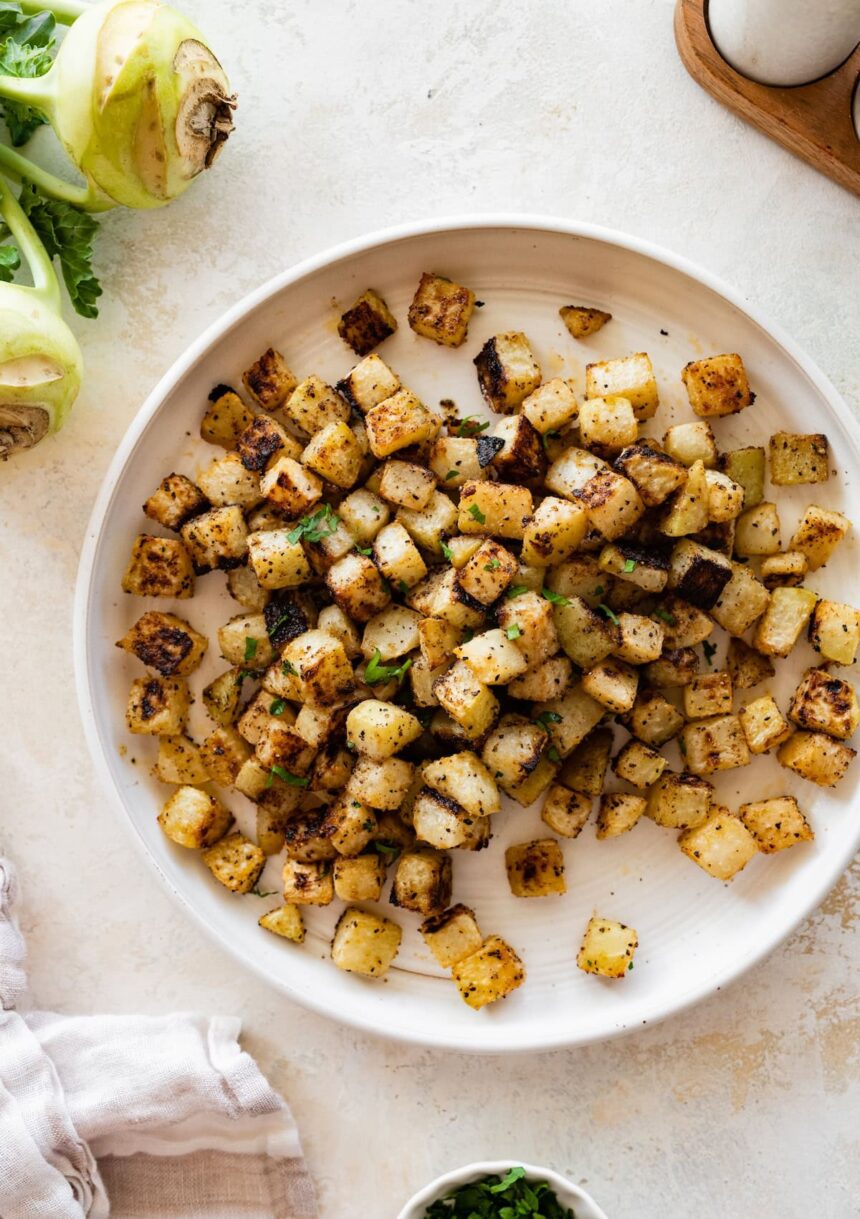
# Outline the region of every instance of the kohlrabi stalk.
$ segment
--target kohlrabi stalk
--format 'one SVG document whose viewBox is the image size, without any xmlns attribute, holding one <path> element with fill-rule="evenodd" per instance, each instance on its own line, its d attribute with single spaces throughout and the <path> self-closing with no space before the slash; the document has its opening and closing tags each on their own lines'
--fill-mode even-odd
<svg viewBox="0 0 860 1219">
<path fill-rule="evenodd" d="M 199 173 L 211 165 L 233 127 L 232 118 L 235 102 L 226 75 L 193 23 L 160 0 L 106 0 L 90 6 L 71 0 L 54 0 L 45 4 L 25 3 L 26 11 L 48 9 L 59 21 L 72 22 L 48 73 L 34 78 L 0 76 L 0 95 L 44 111 L 87 185 L 77 187 L 38 167 L 17 151 L 0 145 L 0 164 L 11 176 L 32 181 L 43 192 L 89 210 L 102 210 L 118 204 L 136 208 L 160 207 L 180 195 Z"/>
<path fill-rule="evenodd" d="M 65 420 L 79 391 L 83 369 L 80 349 L 71 331 L 62 319 L 59 284 L 49 257 L 32 226 L 4 181 L 0 178 L 0 215 L 27 261 L 33 281 L 32 287 L 0 282 L 0 458 L 4 459 L 39 442 L 47 434 L 58 430 Z"/>
</svg>

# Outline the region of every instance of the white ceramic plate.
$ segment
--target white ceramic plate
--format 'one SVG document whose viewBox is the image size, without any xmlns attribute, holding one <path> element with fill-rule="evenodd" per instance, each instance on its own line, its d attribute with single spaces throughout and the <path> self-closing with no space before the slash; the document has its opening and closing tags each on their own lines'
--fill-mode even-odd
<svg viewBox="0 0 860 1219">
<path fill-rule="evenodd" d="M 277 900 L 233 896 L 216 884 L 194 854 L 171 845 L 155 823 L 166 790 L 148 775 L 156 742 L 126 734 L 123 715 L 129 684 L 140 668 L 113 645 L 142 611 L 156 604 L 122 596 L 118 587 L 133 537 L 147 526 L 139 507 L 164 474 L 175 469 L 192 475 L 216 453 L 199 440 L 199 423 L 208 391 L 217 382 L 232 383 L 269 343 L 281 349 L 300 376 L 315 372 L 333 382 L 355 363 L 334 330 L 339 311 L 369 284 L 382 292 L 400 321 L 400 330 L 380 350 L 406 383 L 431 405 L 452 396 L 463 412 L 483 413 L 471 359 L 490 334 L 510 328 L 528 332 L 546 375 L 582 379 L 586 362 L 646 349 L 653 358 L 664 406 L 648 429 L 659 435 L 675 418 L 690 418 L 678 372 L 691 357 L 740 350 L 759 398 L 750 410 L 714 424 L 721 446 L 761 443 L 776 428 L 829 434 L 835 475 L 821 488 L 801 488 L 778 496 L 786 542 L 807 502 L 840 508 L 860 522 L 857 428 L 834 389 L 804 355 L 709 275 L 636 239 L 555 220 L 491 217 L 412 226 L 362 240 L 305 262 L 263 286 L 210 328 L 164 378 L 138 413 L 107 474 L 84 543 L 77 594 L 75 644 L 81 709 L 94 758 L 143 851 L 174 893 L 218 942 L 295 1000 L 365 1029 L 405 1040 L 475 1051 L 520 1051 L 599 1040 L 665 1017 L 724 986 L 762 958 L 824 897 L 857 848 L 860 823 L 851 809 L 860 763 L 834 794 L 795 778 L 766 758 L 717 778 L 718 796 L 735 809 L 741 800 L 794 792 L 814 824 L 816 841 L 772 857 L 759 857 L 728 887 L 708 877 L 679 853 L 674 836 L 645 821 L 620 839 L 598 843 L 591 826 L 574 842 L 564 842 L 569 891 L 565 897 L 525 901 L 510 896 L 503 866 L 505 845 L 541 835 L 538 811 L 514 808 L 497 816 L 491 847 L 480 854 L 454 853 L 455 898 L 475 906 L 484 932 L 502 934 L 523 955 L 529 976 L 525 985 L 507 1000 L 479 1014 L 468 1009 L 429 958 L 409 913 L 398 916 L 407 929 L 396 967 L 381 984 L 339 972 L 325 958 L 338 907 L 308 911 L 308 940 L 300 949 L 258 929 L 257 918 Z M 467 343 L 458 351 L 439 348 L 411 333 L 404 317 L 420 273 L 427 268 L 469 284 L 486 304 L 474 314 Z M 605 983 L 577 971 L 573 961 L 585 923 L 594 910 L 637 927 L 640 941 L 635 970 L 619 983 Z M 223 575 L 199 579 L 197 598 L 171 607 L 208 633 L 240 608 L 226 594 Z M 570 301 L 608 308 L 615 320 L 591 340 L 575 343 L 561 325 L 557 308 Z M 858 548 L 849 540 L 833 563 L 810 581 L 823 594 L 850 599 Z M 804 642 L 773 684 L 782 705 L 813 654 Z M 197 692 L 223 667 L 213 646 L 192 686 Z M 230 795 L 242 829 L 252 829 L 251 806 Z M 278 863 L 269 862 L 262 888 L 278 889 Z M 192 735 L 205 731 L 198 700 Z M 674 744 L 669 764 L 681 768 Z"/>
</svg>

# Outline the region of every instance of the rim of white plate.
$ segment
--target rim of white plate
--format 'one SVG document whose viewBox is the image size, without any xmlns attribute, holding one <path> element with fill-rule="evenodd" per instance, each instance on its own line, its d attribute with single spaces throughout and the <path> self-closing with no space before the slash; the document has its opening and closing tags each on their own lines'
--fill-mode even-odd
<svg viewBox="0 0 860 1219">
<path fill-rule="evenodd" d="M 366 251 L 411 238 L 467 230 L 490 229 L 547 232 L 601 242 L 641 255 L 676 271 L 717 294 L 774 339 L 810 380 L 849 434 L 860 443 L 858 422 L 830 380 L 782 328 L 743 298 L 739 292 L 697 264 L 650 241 L 598 225 L 569 221 L 541 214 L 479 213 L 403 223 L 343 242 L 307 258 L 264 282 L 208 326 L 159 380 L 131 422 L 105 474 L 87 526 L 78 567 L 73 610 L 73 652 L 78 702 L 88 747 L 98 775 L 135 844 L 163 884 L 212 941 L 292 1001 L 362 1031 L 396 1041 L 458 1051 L 462 1049 L 456 1033 L 442 1028 L 425 1031 L 418 1037 L 404 1030 L 382 1030 L 361 1013 L 341 1008 L 334 1017 L 330 1006 L 310 995 L 296 993 L 286 980 L 276 979 L 224 939 L 165 874 L 143 840 L 113 782 L 97 727 L 90 677 L 90 654 L 87 628 L 95 562 L 106 519 L 123 472 L 141 438 L 173 389 L 197 362 L 253 309 L 289 286 L 322 269 Z M 740 979 L 782 943 L 819 905 L 841 876 L 860 845 L 860 821 L 855 834 L 833 861 L 832 868 L 796 909 L 793 918 L 762 939 L 742 964 L 729 966 L 648 1019 L 649 1026 L 681 1012 Z M 483 1052 L 495 1054 L 533 1052 L 609 1040 L 639 1028 L 642 1024 L 608 1029 L 600 1035 L 572 1036 L 565 1030 L 534 1036 L 525 1043 L 514 1028 L 508 1041 L 497 1042 Z"/>
</svg>

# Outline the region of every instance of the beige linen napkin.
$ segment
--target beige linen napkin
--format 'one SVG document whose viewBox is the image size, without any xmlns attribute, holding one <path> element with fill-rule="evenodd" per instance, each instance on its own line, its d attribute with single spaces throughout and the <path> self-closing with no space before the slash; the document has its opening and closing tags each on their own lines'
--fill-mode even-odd
<svg viewBox="0 0 860 1219">
<path fill-rule="evenodd" d="M 180 1013 L 161 1017 L 125 1016 L 73 1016 L 16 1010 L 26 985 L 24 944 L 14 914 L 17 889 L 13 867 L 0 858 L 0 1215 L 4 1219 L 247 1219 L 317 1219 L 313 1188 L 303 1160 L 297 1129 L 289 1109 L 238 1044 L 239 1020 Z"/>
</svg>

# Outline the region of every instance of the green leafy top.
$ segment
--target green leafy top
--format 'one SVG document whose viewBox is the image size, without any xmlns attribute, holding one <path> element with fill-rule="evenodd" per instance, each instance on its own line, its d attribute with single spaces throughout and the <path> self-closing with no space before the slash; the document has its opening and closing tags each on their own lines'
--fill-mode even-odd
<svg viewBox="0 0 860 1219">
<path fill-rule="evenodd" d="M 496 1175 L 488 1176 L 476 1182 L 458 1187 L 444 1198 L 432 1203 L 425 1213 L 424 1219 L 531 1219 L 575 1219 L 574 1212 L 561 1204 L 546 1181 L 530 1182 L 525 1179 L 525 1170 L 518 1166 L 510 1169 L 504 1177 Z"/>
<path fill-rule="evenodd" d="M 1 0 L 0 5 L 0 74 L 20 78 L 32 78 L 44 75 L 51 68 L 54 59 L 56 22 L 52 13 L 44 11 L 31 15 L 24 14 L 21 5 L 13 0 Z M 39 126 L 48 122 L 47 115 L 20 101 L 4 98 L 2 102 L 2 112 L 13 146 L 18 147 L 26 143 Z"/>
<path fill-rule="evenodd" d="M 64 201 L 46 198 L 32 184 L 25 184 L 19 197 L 19 202 L 51 259 L 58 259 L 65 284 L 73 307 L 82 317 L 93 318 L 98 315 L 96 301 L 103 291 L 92 269 L 93 242 L 98 229 L 98 222 L 89 214 Z"/>
<path fill-rule="evenodd" d="M 381 652 L 377 649 L 366 666 L 364 679 L 367 685 L 373 685 L 386 682 L 392 679 L 402 680 L 413 663 L 409 657 L 398 666 L 385 665 L 381 663 Z"/>
</svg>

